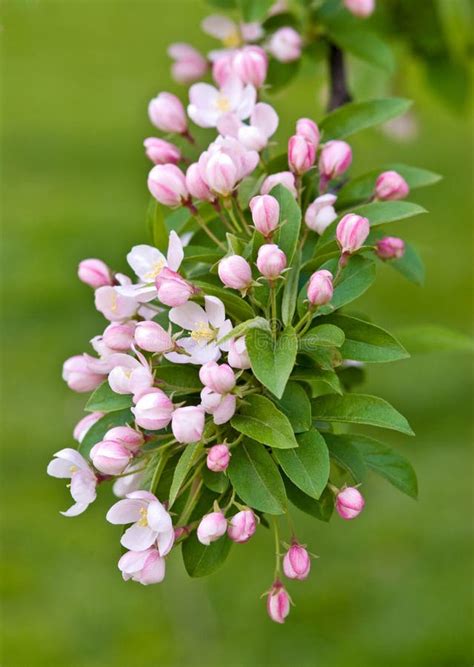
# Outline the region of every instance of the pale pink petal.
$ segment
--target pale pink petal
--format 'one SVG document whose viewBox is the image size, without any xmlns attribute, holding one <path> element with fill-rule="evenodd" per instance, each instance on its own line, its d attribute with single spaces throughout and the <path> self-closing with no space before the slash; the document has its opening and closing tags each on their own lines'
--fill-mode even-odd
<svg viewBox="0 0 474 667">
<path fill-rule="evenodd" d="M 122 536 L 121 543 L 125 548 L 135 551 L 141 551 L 150 547 L 154 542 L 156 538 L 156 532 L 147 526 L 141 526 L 135 523 L 126 530 Z"/>
<path fill-rule="evenodd" d="M 116 291 L 123 296 L 135 299 L 138 303 L 146 303 L 156 298 L 157 294 L 156 288 L 154 284 L 140 283 L 138 284 L 115 287 Z"/>
<path fill-rule="evenodd" d="M 150 527 L 157 532 L 163 532 L 172 529 L 172 521 L 170 516 L 163 506 L 158 500 L 154 500 L 148 505 L 147 516 L 147 520 Z"/>
<path fill-rule="evenodd" d="M 220 117 L 217 122 L 217 131 L 224 136 L 230 136 L 236 138 L 242 125 L 242 123 L 234 113 L 227 113 Z"/>
<path fill-rule="evenodd" d="M 207 317 L 205 318 L 206 322 L 208 320 L 213 327 L 218 328 L 222 325 L 225 319 L 225 308 L 223 302 L 219 298 L 212 296 L 205 296 L 204 300 L 205 302 L 205 309 Z"/>
<path fill-rule="evenodd" d="M 205 83 L 196 83 L 190 87 L 189 94 L 190 105 L 192 105 L 203 111 L 214 109 L 215 102 L 221 93 L 212 85 Z"/>
<path fill-rule="evenodd" d="M 119 561 L 118 564 L 119 569 L 124 573 L 131 575 L 142 570 L 142 569 L 150 555 L 151 549 L 143 551 L 129 551 L 122 556 Z"/>
<path fill-rule="evenodd" d="M 73 499 L 78 503 L 83 503 L 90 504 L 96 499 L 96 489 L 97 479 L 91 470 L 80 470 L 72 474 L 70 489 Z"/>
<path fill-rule="evenodd" d="M 222 338 L 228 334 L 232 330 L 233 326 L 231 321 L 227 319 L 222 325 L 219 329 L 218 336 L 218 340 Z M 230 348 L 230 339 L 222 344 L 219 345 L 220 349 L 227 352 Z"/>
<path fill-rule="evenodd" d="M 251 124 L 260 130 L 267 138 L 273 135 L 278 128 L 279 120 L 278 114 L 276 112 L 273 107 L 268 104 L 262 103 L 257 103 L 251 114 L 250 119 Z"/>
<path fill-rule="evenodd" d="M 90 503 L 78 503 L 80 502 L 76 503 L 72 506 L 66 511 L 60 513 L 64 516 L 68 517 L 72 517 L 77 516 L 82 513 L 86 510 Z"/>
<path fill-rule="evenodd" d="M 164 557 L 170 552 L 174 544 L 175 536 L 173 526 L 171 529 L 164 532 L 159 532 L 157 540 L 158 548 L 160 556 Z"/>
<path fill-rule="evenodd" d="M 208 316 L 202 307 L 195 303 L 188 301 L 186 304 L 173 308 L 169 312 L 169 318 L 171 322 L 184 329 L 192 331 L 201 322 L 208 323 Z"/>
<path fill-rule="evenodd" d="M 166 260 L 163 254 L 155 247 L 143 244 L 143 245 L 134 246 L 127 256 L 127 261 L 138 277 L 144 282 L 151 282 L 154 278 L 153 274 L 158 266 L 166 266 Z"/>
<path fill-rule="evenodd" d="M 235 110 L 236 114 L 239 118 L 243 120 L 249 117 L 251 113 L 254 108 L 257 96 L 256 90 L 253 85 L 248 84 L 245 88 L 240 98 L 238 106 Z"/>
<path fill-rule="evenodd" d="M 144 505 L 143 499 L 134 499 L 128 498 L 119 501 L 112 506 L 107 513 L 106 518 L 107 521 L 113 524 L 127 524 L 137 522 L 141 517 L 141 509 Z"/>
<path fill-rule="evenodd" d="M 56 458 L 65 460 L 69 462 L 73 465 L 80 469 L 89 470 L 89 465 L 82 455 L 76 450 L 72 448 L 65 448 L 53 454 Z"/>
<path fill-rule="evenodd" d="M 72 466 L 71 462 L 64 459 L 53 459 L 48 465 L 47 470 L 47 474 L 54 477 L 59 478 L 71 478 L 72 474 L 71 469 Z"/>
<path fill-rule="evenodd" d="M 243 125 L 240 129 L 238 135 L 238 140 L 248 149 L 254 151 L 260 151 L 267 146 L 268 141 L 266 136 L 255 126 L 251 126 Z M 255 167 L 252 167 L 251 170 L 252 172 Z"/>
<path fill-rule="evenodd" d="M 143 490 L 137 490 L 127 495 L 127 498 L 132 499 L 140 499 L 148 503 L 157 500 L 155 495 L 150 492 Z M 163 393 L 161 390 L 157 389 L 158 392 Z"/>
<path fill-rule="evenodd" d="M 207 34 L 221 40 L 225 40 L 237 31 L 237 26 L 233 21 L 225 16 L 219 15 L 210 15 L 203 20 L 201 24 L 202 30 Z"/>
<path fill-rule="evenodd" d="M 173 363 L 182 364 L 192 363 L 190 356 L 176 352 L 164 353 L 164 357 L 169 361 Z M 178 345 L 191 354 L 194 350 L 196 348 L 197 344 L 192 338 L 188 337 L 178 339 Z"/>
<path fill-rule="evenodd" d="M 221 355 L 219 347 L 214 343 L 210 343 L 201 348 L 198 344 L 191 353 L 190 362 L 197 365 L 202 365 L 211 361 L 217 361 Z"/>
<path fill-rule="evenodd" d="M 217 408 L 213 413 L 213 420 L 216 425 L 224 424 L 230 420 L 233 416 L 235 412 L 236 406 L 236 396 L 232 394 L 228 394 L 223 396 L 222 400 Z"/>
<path fill-rule="evenodd" d="M 165 578 L 165 569 L 166 567 L 164 558 L 161 558 L 155 551 L 149 555 L 141 573 L 137 580 L 144 585 L 159 583 Z"/>
<path fill-rule="evenodd" d="M 234 75 L 229 78 L 221 88 L 222 95 L 228 100 L 230 105 L 233 110 L 235 110 L 242 100 L 244 89 L 242 82 L 240 78 Z"/>
<path fill-rule="evenodd" d="M 183 246 L 179 237 L 175 231 L 171 231 L 169 237 L 169 241 L 167 257 L 167 263 L 169 268 L 173 271 L 178 271 L 184 256 Z"/>
<path fill-rule="evenodd" d="M 187 107 L 188 115 L 193 122 L 200 127 L 207 128 L 215 127 L 219 114 L 216 109 L 211 109 L 207 110 L 201 109 L 195 105 L 191 104 Z"/>
</svg>

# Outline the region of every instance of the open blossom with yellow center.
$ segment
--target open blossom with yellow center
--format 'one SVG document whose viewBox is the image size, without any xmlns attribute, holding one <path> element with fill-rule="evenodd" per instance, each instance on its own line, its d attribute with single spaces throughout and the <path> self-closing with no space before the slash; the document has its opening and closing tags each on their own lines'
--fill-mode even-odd
<svg viewBox="0 0 474 667">
<path fill-rule="evenodd" d="M 226 48 L 233 49 L 239 47 L 242 43 L 242 39 L 240 31 L 236 28 L 229 32 L 226 36 L 222 38 L 222 43 Z"/>
<path fill-rule="evenodd" d="M 196 342 L 200 344 L 205 344 L 210 342 L 215 339 L 216 335 L 216 331 L 212 328 L 205 322 L 202 321 L 197 323 L 197 327 L 191 331 L 191 338 Z"/>
<path fill-rule="evenodd" d="M 217 97 L 215 101 L 215 105 L 219 112 L 223 113 L 227 113 L 231 111 L 231 105 L 229 99 L 224 95 L 222 94 Z"/>
</svg>

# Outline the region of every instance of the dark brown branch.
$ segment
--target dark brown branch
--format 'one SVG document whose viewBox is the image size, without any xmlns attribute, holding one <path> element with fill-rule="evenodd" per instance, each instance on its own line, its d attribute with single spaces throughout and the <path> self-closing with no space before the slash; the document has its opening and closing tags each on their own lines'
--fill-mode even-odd
<svg viewBox="0 0 474 667">
<path fill-rule="evenodd" d="M 330 89 L 330 97 L 328 105 L 328 111 L 331 111 L 351 101 L 352 97 L 348 89 L 344 57 L 342 50 L 331 42 L 329 45 L 329 67 Z"/>
</svg>

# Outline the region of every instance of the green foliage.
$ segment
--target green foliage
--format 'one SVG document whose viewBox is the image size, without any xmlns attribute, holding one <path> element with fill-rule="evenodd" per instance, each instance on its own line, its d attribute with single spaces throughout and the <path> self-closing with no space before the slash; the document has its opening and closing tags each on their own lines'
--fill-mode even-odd
<svg viewBox="0 0 474 667">
<path fill-rule="evenodd" d="M 168 392 L 178 395 L 194 393 L 202 390 L 202 384 L 199 379 L 199 374 L 197 368 L 189 365 L 166 364 L 164 361 L 158 365 L 154 371 L 155 377 L 159 385 L 162 384 L 164 389 Z"/>
<path fill-rule="evenodd" d="M 185 568 L 189 576 L 196 578 L 210 575 L 220 568 L 224 563 L 228 556 L 233 542 L 225 535 L 216 541 L 207 546 L 204 545 L 199 542 L 195 533 L 194 533 L 184 541 L 182 545 L 182 555 Z"/>
<path fill-rule="evenodd" d="M 165 217 L 164 210 L 160 203 L 151 196 L 149 203 L 147 214 L 147 224 L 149 229 L 153 244 L 162 251 L 166 252 L 168 245 L 168 231 L 165 222 Z"/>
<path fill-rule="evenodd" d="M 275 197 L 279 203 L 280 207 L 279 228 L 276 243 L 285 254 L 287 259 L 288 266 L 292 265 L 294 254 L 295 254 L 299 238 L 301 223 L 301 211 L 293 196 L 288 189 L 281 185 L 277 185 L 271 191 L 271 195 Z"/>
<path fill-rule="evenodd" d="M 345 338 L 345 334 L 341 327 L 330 324 L 321 324 L 311 329 L 299 338 L 299 351 L 311 350 L 315 347 L 340 347 L 343 345 Z"/>
<path fill-rule="evenodd" d="M 123 410 L 132 406 L 133 405 L 131 395 L 118 394 L 112 391 L 108 382 L 109 381 L 105 381 L 92 393 L 85 407 L 86 411 L 95 412 L 93 411 L 111 412 Z"/>
<path fill-rule="evenodd" d="M 253 329 L 246 335 L 246 344 L 253 372 L 257 379 L 278 398 L 282 396 L 289 377 L 293 369 L 298 348 L 298 340 L 294 329 L 288 325 L 275 340 L 270 332 L 260 329 Z"/>
<path fill-rule="evenodd" d="M 82 441 L 79 445 L 78 450 L 84 457 L 88 457 L 92 448 L 96 443 L 101 441 L 107 432 L 109 430 L 114 427 L 133 423 L 134 416 L 129 409 L 122 409 L 122 410 L 111 412 L 106 414 L 89 429 Z"/>
<path fill-rule="evenodd" d="M 176 465 L 169 493 L 169 507 L 172 507 L 177 497 L 182 485 L 202 448 L 202 444 L 199 442 L 186 445 Z"/>
<path fill-rule="evenodd" d="M 275 450 L 273 454 L 288 478 L 302 491 L 312 498 L 319 499 L 326 486 L 329 476 L 329 460 L 328 449 L 323 438 L 315 428 L 298 436 L 298 448 L 290 450 Z"/>
<path fill-rule="evenodd" d="M 296 382 L 289 381 L 281 398 L 277 401 L 277 405 L 289 420 L 294 433 L 301 433 L 309 430 L 312 424 L 311 405 L 310 401 L 306 392 L 302 386 Z"/>
<path fill-rule="evenodd" d="M 242 13 L 243 20 L 247 22 L 261 21 L 264 19 L 267 12 L 273 3 L 273 0 L 238 0 L 238 5 Z"/>
<path fill-rule="evenodd" d="M 346 104 L 326 116 L 320 124 L 320 128 L 323 133 L 324 140 L 337 139 L 342 139 L 363 130 L 382 123 L 403 114 L 409 109 L 412 104 L 410 100 L 395 97 L 371 100 L 363 102 Z"/>
<path fill-rule="evenodd" d="M 294 314 L 296 309 L 298 292 L 301 258 L 301 252 L 297 251 L 293 259 L 290 269 L 286 275 L 286 280 L 283 292 L 282 303 L 281 307 L 282 319 L 284 326 L 291 325 Z"/>
<path fill-rule="evenodd" d="M 351 435 L 337 435 L 330 433 L 325 433 L 324 438 L 327 444 L 330 457 L 342 468 L 350 474 L 354 483 L 358 484 L 364 481 L 367 473 L 366 465 L 363 458 L 358 449 L 353 442 Z"/>
<path fill-rule="evenodd" d="M 326 488 L 318 500 L 306 494 L 302 491 L 286 477 L 285 482 L 286 492 L 289 500 L 300 510 L 321 521 L 328 522 L 332 515 L 334 508 L 334 496 L 330 490 Z"/>
<path fill-rule="evenodd" d="M 257 394 L 253 394 L 246 397 L 240 408 L 239 413 L 234 416 L 231 421 L 232 427 L 250 438 L 274 448 L 283 449 L 297 447 L 297 443 L 289 420 L 283 413 L 279 411 L 273 402 L 264 396 Z"/>
<path fill-rule="evenodd" d="M 413 283 L 420 285 L 424 285 L 425 275 L 425 269 L 424 264 L 417 250 L 409 243 L 405 242 L 405 248 L 403 256 L 401 258 L 388 261 L 387 264 L 396 270 Z"/>
<path fill-rule="evenodd" d="M 238 321 L 244 321 L 254 318 L 254 312 L 250 305 L 240 297 L 227 290 L 222 287 L 218 287 L 207 282 L 193 280 L 193 284 L 197 287 L 203 290 L 205 294 L 217 297 L 225 304 L 227 315 Z"/>
</svg>

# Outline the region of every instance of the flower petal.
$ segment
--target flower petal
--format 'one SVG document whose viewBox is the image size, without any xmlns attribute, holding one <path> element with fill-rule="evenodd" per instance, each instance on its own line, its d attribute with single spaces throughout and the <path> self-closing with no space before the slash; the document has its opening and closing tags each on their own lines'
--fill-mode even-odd
<svg viewBox="0 0 474 667">
<path fill-rule="evenodd" d="M 121 543 L 125 548 L 135 551 L 142 551 L 150 547 L 154 542 L 156 538 L 156 532 L 147 526 L 141 526 L 135 523 L 126 530 L 122 536 Z"/>
<path fill-rule="evenodd" d="M 205 296 L 204 302 L 205 300 L 206 321 L 208 320 L 213 327 L 217 328 L 221 327 L 225 319 L 225 308 L 223 302 L 219 298 L 212 296 Z"/>
<path fill-rule="evenodd" d="M 161 264 L 166 266 L 166 261 L 164 256 L 157 248 L 148 245 L 142 244 L 133 247 L 127 256 L 128 263 L 142 282 L 150 282 L 150 274 L 154 271 L 156 266 Z"/>
<path fill-rule="evenodd" d="M 170 516 L 160 501 L 156 500 L 148 504 L 147 516 L 147 520 L 150 527 L 157 532 L 163 532 L 172 529 L 172 521 Z"/>
<path fill-rule="evenodd" d="M 167 256 L 167 263 L 169 268 L 173 271 L 178 271 L 184 256 L 183 246 L 179 237 L 175 231 L 171 231 L 169 237 L 169 242 Z"/>
<path fill-rule="evenodd" d="M 97 494 L 96 491 L 97 480 L 94 474 L 91 470 L 80 470 L 72 474 L 70 490 L 73 498 L 77 503 L 82 503 L 91 504 L 95 499 Z"/>
<path fill-rule="evenodd" d="M 274 134 L 279 124 L 279 117 L 273 107 L 268 104 L 262 103 L 257 103 L 251 114 L 250 119 L 251 124 L 256 127 L 268 138 Z"/>
<path fill-rule="evenodd" d="M 186 304 L 173 308 L 169 312 L 169 318 L 171 322 L 187 330 L 192 330 L 196 328 L 199 322 L 208 323 L 208 316 L 202 307 L 195 303 L 188 301 Z"/>
<path fill-rule="evenodd" d="M 64 516 L 68 517 L 72 517 L 77 516 L 85 511 L 89 505 L 89 503 L 78 503 L 80 502 L 76 503 L 72 506 L 66 511 L 60 513 Z"/>
<path fill-rule="evenodd" d="M 230 19 L 225 16 L 219 15 L 209 15 L 201 23 L 202 30 L 207 34 L 217 39 L 224 40 L 237 31 L 237 25 Z"/>
<path fill-rule="evenodd" d="M 107 521 L 113 524 L 127 524 L 137 522 L 141 517 L 140 509 L 145 505 L 142 499 L 132 499 L 128 498 L 119 501 L 112 506 L 107 513 L 106 518 Z"/>
</svg>

